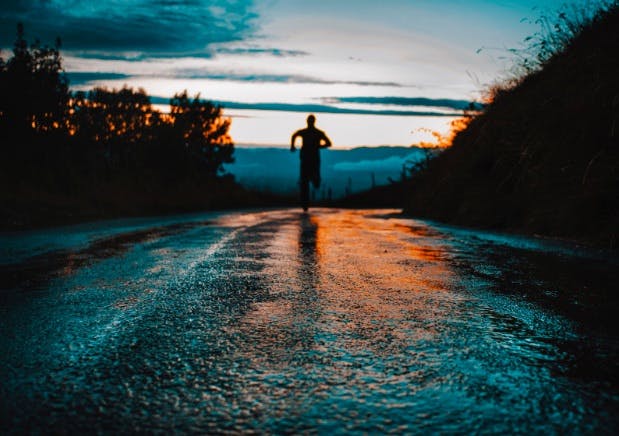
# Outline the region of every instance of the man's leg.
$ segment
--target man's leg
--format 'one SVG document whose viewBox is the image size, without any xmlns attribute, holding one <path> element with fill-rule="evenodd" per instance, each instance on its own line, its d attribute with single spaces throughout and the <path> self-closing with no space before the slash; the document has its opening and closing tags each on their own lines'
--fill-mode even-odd
<svg viewBox="0 0 619 436">
<path fill-rule="evenodd" d="M 315 189 L 319 189 L 320 187 L 321 182 L 320 173 L 319 169 L 317 169 L 313 171 L 312 178 L 312 183 Z"/>
<path fill-rule="evenodd" d="M 307 178 L 303 177 L 301 179 L 300 186 L 301 190 L 300 194 L 301 200 L 301 204 L 304 211 L 307 211 L 309 206 L 309 181 Z"/>
</svg>

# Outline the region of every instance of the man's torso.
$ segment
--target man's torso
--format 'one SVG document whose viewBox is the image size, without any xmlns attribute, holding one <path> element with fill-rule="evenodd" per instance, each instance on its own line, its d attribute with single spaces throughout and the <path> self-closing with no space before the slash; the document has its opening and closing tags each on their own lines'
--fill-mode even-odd
<svg viewBox="0 0 619 436">
<path fill-rule="evenodd" d="M 325 138 L 324 134 L 321 130 L 314 128 L 304 128 L 297 133 L 302 137 L 301 158 L 304 159 L 317 159 L 319 155 L 319 151 L 321 140 Z"/>
</svg>

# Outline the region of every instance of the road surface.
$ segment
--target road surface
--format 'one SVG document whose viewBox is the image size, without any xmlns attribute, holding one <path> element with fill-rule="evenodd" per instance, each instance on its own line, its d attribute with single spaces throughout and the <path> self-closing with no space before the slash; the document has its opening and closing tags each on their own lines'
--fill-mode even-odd
<svg viewBox="0 0 619 436">
<path fill-rule="evenodd" d="M 401 217 L 393 211 L 315 209 L 306 214 L 296 210 L 221 213 L 99 223 L 1 235 L 0 376 L 1 432 L 155 432 L 386 433 L 616 433 L 619 428 L 619 345 L 616 332 L 618 261 L 615 255 L 542 240 L 455 228 Z"/>
</svg>

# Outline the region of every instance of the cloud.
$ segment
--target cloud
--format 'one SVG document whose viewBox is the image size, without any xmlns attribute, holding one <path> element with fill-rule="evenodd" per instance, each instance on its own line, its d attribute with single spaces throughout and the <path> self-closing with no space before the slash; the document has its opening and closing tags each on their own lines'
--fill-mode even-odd
<svg viewBox="0 0 619 436">
<path fill-rule="evenodd" d="M 0 46 L 10 46 L 14 42 L 16 22 L 24 22 L 28 39 L 40 38 L 44 42 L 53 42 L 57 36 L 62 37 L 64 49 L 101 51 L 111 54 L 129 51 L 158 55 L 197 52 L 209 53 L 208 46 L 212 44 L 239 41 L 256 31 L 255 15 L 252 0 L 190 0 L 186 1 L 166 0 L 101 0 L 97 2 L 84 2 L 79 0 L 37 1 L 26 2 L 10 0 L 4 3 L 0 15 Z"/>
<path fill-rule="evenodd" d="M 247 103 L 231 102 L 221 101 L 220 104 L 228 109 L 244 109 L 300 112 L 309 113 L 307 112 L 322 113 L 347 114 L 387 115 L 414 116 L 446 116 L 450 117 L 462 115 L 460 113 L 450 113 L 430 111 L 383 110 L 362 109 L 342 108 L 328 105 L 308 104 L 271 103 Z"/>
<path fill-rule="evenodd" d="M 85 84 L 90 81 L 128 79 L 133 77 L 146 78 L 159 78 L 164 77 L 180 79 L 204 79 L 220 81 L 292 84 L 314 84 L 327 85 L 342 84 L 349 85 L 398 88 L 404 85 L 395 82 L 340 80 L 332 80 L 302 75 L 290 74 L 245 73 L 232 71 L 214 72 L 209 72 L 204 68 L 172 68 L 166 71 L 148 72 L 147 68 L 143 73 L 135 74 L 135 67 L 132 72 L 116 73 L 119 69 L 119 65 L 103 65 L 101 72 L 83 73 L 69 73 L 70 78 L 75 77 L 78 81 L 71 80 L 71 85 Z M 130 61 L 133 59 L 123 59 L 109 58 L 104 61 Z M 113 68 L 113 73 L 104 73 L 103 68 Z M 92 59 L 102 60 L 93 56 Z"/>
<path fill-rule="evenodd" d="M 372 105 L 403 106 L 449 108 L 447 109 L 462 110 L 470 109 L 481 110 L 485 106 L 481 103 L 464 100 L 444 99 L 433 99 L 421 97 L 330 97 L 322 99 L 323 102 L 331 104 L 346 103 L 350 103 Z"/>
<path fill-rule="evenodd" d="M 69 50 L 68 52 L 72 57 L 84 59 L 91 59 L 103 61 L 116 61 L 139 62 L 148 60 L 161 59 L 195 58 L 208 59 L 213 57 L 214 53 L 208 46 L 197 51 L 190 51 L 163 52 L 151 51 L 147 52 L 139 51 L 118 51 L 112 52 L 96 50 Z"/>
<path fill-rule="evenodd" d="M 71 50 L 71 55 L 77 57 L 85 59 L 111 60 L 132 61 L 137 62 L 149 59 L 158 58 L 162 59 L 171 58 L 202 58 L 207 59 L 212 58 L 216 55 L 229 55 L 258 56 L 263 55 L 283 58 L 286 57 L 297 57 L 310 55 L 309 53 L 301 50 L 291 50 L 276 48 L 248 47 L 202 47 L 201 49 L 194 51 L 189 50 L 183 51 L 178 50 L 174 52 L 160 52 L 152 51 L 147 53 L 138 51 L 123 51 L 109 52 L 97 50 Z"/>
<path fill-rule="evenodd" d="M 216 100 L 212 102 L 222 106 L 226 109 L 257 110 L 316 113 L 348 114 L 371 115 L 388 115 L 411 116 L 453 117 L 462 115 L 461 112 L 453 112 L 449 113 L 445 112 L 429 111 L 385 110 L 362 109 L 342 108 L 328 105 L 312 104 L 302 104 L 280 103 L 275 102 L 255 103 L 224 101 L 218 101 Z M 154 104 L 168 104 L 170 99 L 162 97 L 152 97 L 151 100 Z"/>
<path fill-rule="evenodd" d="M 69 80 L 69 83 L 73 86 L 77 86 L 87 84 L 94 81 L 111 80 L 119 80 L 127 78 L 131 76 L 125 74 L 117 73 L 91 72 L 68 72 L 66 74 Z"/>
<path fill-rule="evenodd" d="M 306 56 L 310 54 L 306 51 L 298 50 L 290 50 L 275 48 L 261 48 L 257 47 L 249 48 L 241 48 L 237 47 L 235 48 L 221 47 L 214 50 L 219 54 L 248 55 L 265 55 L 263 54 L 279 57 L 291 57 Z"/>
<path fill-rule="evenodd" d="M 315 84 L 328 84 L 326 85 L 339 84 L 365 86 L 394 87 L 401 87 L 404 85 L 394 82 L 370 81 L 336 80 L 324 79 L 310 76 L 291 74 L 249 74 L 229 71 L 227 72 L 205 72 L 204 69 L 189 69 L 185 68 L 174 71 L 172 76 L 180 78 L 197 79 L 224 80 L 246 82 L 273 83 L 292 83 Z"/>
</svg>

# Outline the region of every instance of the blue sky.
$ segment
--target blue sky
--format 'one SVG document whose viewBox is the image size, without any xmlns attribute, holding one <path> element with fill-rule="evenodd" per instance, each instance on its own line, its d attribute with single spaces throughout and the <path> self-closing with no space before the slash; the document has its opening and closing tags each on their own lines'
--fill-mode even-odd
<svg viewBox="0 0 619 436">
<path fill-rule="evenodd" d="M 65 66 L 74 89 L 89 89 L 96 85 L 144 87 L 151 96 L 166 98 L 184 89 L 207 98 L 228 103 L 226 113 L 233 117 L 232 135 L 238 144 L 286 144 L 292 130 L 302 126 L 307 112 L 316 110 L 319 124 L 330 134 L 336 146 L 377 145 L 408 145 L 427 138 L 426 129 L 444 131 L 464 102 L 477 99 L 486 85 L 504 74 L 510 63 L 506 49 L 520 46 L 524 38 L 538 29 L 531 22 L 543 12 L 555 9 L 565 2 L 544 0 L 501 1 L 411 0 L 302 0 L 100 0 L 95 2 L 73 0 L 3 1 L 0 13 L 0 47 L 11 47 L 16 22 L 24 22 L 28 38 L 51 42 L 58 36 L 62 37 Z"/>
</svg>

